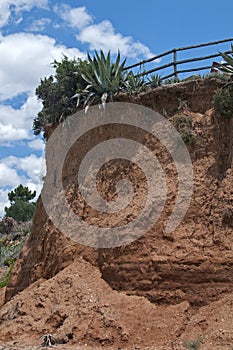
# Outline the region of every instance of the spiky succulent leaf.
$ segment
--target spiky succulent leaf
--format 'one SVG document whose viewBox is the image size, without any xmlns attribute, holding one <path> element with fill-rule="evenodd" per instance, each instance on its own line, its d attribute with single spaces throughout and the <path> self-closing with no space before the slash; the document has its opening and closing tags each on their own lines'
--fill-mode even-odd
<svg viewBox="0 0 233 350">
<path fill-rule="evenodd" d="M 91 103 L 90 102 L 94 96 L 95 99 L 95 93 L 94 92 L 90 92 L 87 96 L 84 103 L 84 106 L 85 108 L 88 104 L 90 106 Z"/>
<path fill-rule="evenodd" d="M 92 76 L 87 71 L 84 75 L 84 73 L 81 74 L 82 77 L 87 83 L 92 85 L 94 81 Z"/>
<path fill-rule="evenodd" d="M 223 66 L 219 66 L 219 69 L 223 72 L 229 74 L 233 74 L 233 67 L 228 67 L 221 65 Z"/>
<path fill-rule="evenodd" d="M 89 62 L 89 69 L 81 74 L 84 81 L 86 81 L 88 85 L 86 87 L 82 92 L 82 98 L 85 102 L 84 101 L 84 106 L 88 106 L 95 101 L 99 102 L 101 104 L 101 99 L 105 96 L 112 98 L 113 95 L 124 88 L 124 82 L 126 78 L 126 75 L 123 71 L 125 66 L 126 60 L 120 63 L 120 52 L 118 52 L 115 62 L 111 62 L 111 56 L 110 51 L 105 55 L 102 49 L 100 52 L 95 51 L 93 58 L 87 53 L 88 64 Z"/>
<path fill-rule="evenodd" d="M 221 55 L 224 59 L 229 65 L 233 66 L 233 58 L 227 54 L 226 54 L 222 52 L 220 52 Z"/>
<path fill-rule="evenodd" d="M 227 74 L 233 74 L 233 57 L 232 57 L 229 55 L 223 52 L 220 52 L 221 55 L 227 64 L 228 65 L 224 64 L 219 64 L 218 69 Z M 233 45 L 231 45 L 232 50 L 233 52 Z"/>
</svg>

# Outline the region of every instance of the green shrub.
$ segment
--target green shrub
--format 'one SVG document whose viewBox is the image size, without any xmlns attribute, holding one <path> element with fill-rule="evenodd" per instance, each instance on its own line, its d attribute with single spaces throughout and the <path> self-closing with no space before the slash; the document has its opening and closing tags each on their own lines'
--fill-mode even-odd
<svg viewBox="0 0 233 350">
<path fill-rule="evenodd" d="M 10 266 L 6 275 L 2 281 L 0 281 L 0 288 L 1 288 L 5 287 L 8 283 L 11 272 L 14 266 L 14 263 L 16 262 L 12 261 Z"/>
<path fill-rule="evenodd" d="M 42 101 L 43 108 L 34 119 L 33 124 L 34 135 L 36 135 L 45 130 L 45 124 L 52 123 L 58 124 L 62 122 L 70 115 L 74 114 L 79 105 L 87 109 L 94 102 L 105 104 L 108 97 L 112 98 L 113 95 L 123 88 L 123 83 L 127 75 L 124 69 L 126 60 L 120 61 L 120 54 L 119 52 L 114 63 L 112 62 L 109 51 L 106 57 L 101 49 L 99 54 L 96 50 L 93 57 L 87 54 L 87 60 L 75 59 L 70 60 L 65 55 L 61 62 L 55 61 L 51 64 L 55 70 L 55 74 L 41 80 L 39 85 L 36 89 L 37 98 Z"/>
<path fill-rule="evenodd" d="M 201 79 L 204 78 L 200 75 L 198 74 L 195 74 L 191 75 L 187 77 L 182 79 L 182 81 L 188 81 Z"/>
<path fill-rule="evenodd" d="M 23 221 L 25 222 L 31 220 L 34 214 L 35 210 L 35 203 L 29 203 L 22 200 L 16 200 L 16 202 L 12 204 L 9 208 L 5 207 L 6 217 L 11 217 L 15 219 L 17 221 Z"/>
<path fill-rule="evenodd" d="M 76 59 L 70 59 L 65 54 L 60 62 L 54 60 L 52 66 L 55 70 L 55 74 L 41 80 L 39 85 L 36 89 L 37 98 L 42 101 L 43 107 L 33 121 L 33 130 L 35 135 L 37 135 L 44 131 L 45 125 L 49 123 L 58 123 L 61 119 L 65 120 L 67 116 L 73 114 L 76 110 L 76 100 L 71 98 L 75 93 L 83 91 L 86 86 L 86 81 L 82 78 L 81 73 L 84 73 L 90 69 L 88 62 L 86 60 Z"/>
<path fill-rule="evenodd" d="M 173 78 L 166 79 L 164 82 L 164 84 L 170 84 L 179 83 L 180 81 L 181 80 L 177 77 L 171 77 Z"/>
<path fill-rule="evenodd" d="M 15 261 L 18 257 L 22 248 L 26 238 L 23 238 L 20 242 L 16 243 L 14 243 L 10 242 L 5 239 L 1 239 L 0 244 L 0 266 L 9 266 L 9 263 L 11 263 L 11 261 Z"/>
<path fill-rule="evenodd" d="M 213 73 L 206 74 L 202 77 L 205 79 L 216 78 L 226 82 L 229 81 L 229 77 L 219 72 L 211 72 Z"/>
<path fill-rule="evenodd" d="M 213 101 L 214 109 L 221 115 L 226 118 L 231 118 L 233 115 L 233 87 L 232 85 L 221 88 L 220 88 L 216 90 L 213 97 Z"/>
<path fill-rule="evenodd" d="M 188 104 L 187 100 L 183 100 L 179 98 L 178 99 L 178 112 L 180 112 L 186 109 L 188 109 Z"/>
<path fill-rule="evenodd" d="M 183 341 L 183 346 L 188 350 L 199 350 L 200 348 L 200 344 L 201 344 L 203 340 L 202 337 L 197 338 L 199 339 L 193 340 L 187 340 Z"/>
<path fill-rule="evenodd" d="M 218 69 L 223 72 L 223 75 L 226 80 L 230 80 L 230 82 L 220 89 L 217 89 L 213 97 L 213 104 L 216 111 L 221 115 L 226 118 L 231 118 L 233 115 L 233 83 L 232 79 L 233 75 L 233 58 L 229 55 L 222 52 L 220 52 L 222 57 L 225 61 L 225 63 L 219 64 Z M 231 45 L 232 53 L 233 51 L 233 45 Z"/>
<path fill-rule="evenodd" d="M 172 119 L 173 124 L 176 129 L 180 135 L 183 141 L 187 144 L 192 144 L 196 142 L 196 137 L 193 130 L 193 125 L 192 118 L 181 114 L 182 115 L 177 115 L 174 117 Z"/>
</svg>

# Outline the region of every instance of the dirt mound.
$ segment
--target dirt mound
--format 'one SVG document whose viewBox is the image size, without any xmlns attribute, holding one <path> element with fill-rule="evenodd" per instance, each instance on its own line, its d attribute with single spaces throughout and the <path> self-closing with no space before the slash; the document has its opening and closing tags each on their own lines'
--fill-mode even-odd
<svg viewBox="0 0 233 350">
<path fill-rule="evenodd" d="M 101 347 L 113 349 L 125 348 L 132 349 L 159 349 L 183 349 L 182 342 L 186 340 L 194 340 L 202 337 L 203 341 L 202 349 L 218 349 L 218 345 L 227 345 L 233 341 L 232 328 L 233 319 L 229 316 L 233 310 L 232 295 L 227 296 L 221 300 L 201 309 L 193 316 L 194 311 L 190 306 L 188 302 L 172 305 L 166 307 L 152 304 L 144 298 L 126 295 L 112 290 L 106 282 L 102 280 L 98 269 L 81 259 L 77 259 L 76 261 L 52 278 L 46 281 L 42 279 L 36 282 L 15 297 L 0 310 L 0 324 L 1 340 L 5 342 L 14 342 L 14 345 L 36 346 L 42 342 L 38 337 L 48 334 L 52 334 L 60 348 L 69 349 L 83 347 L 91 349 Z"/>
<path fill-rule="evenodd" d="M 84 260 L 77 259 L 77 261 L 47 281 L 39 280 L 15 297 L 0 310 L 0 319 L 1 339 L 6 342 L 15 341 L 27 345 L 38 345 L 37 337 L 49 333 L 55 337 L 58 343 L 69 343 L 69 348 L 74 344 L 78 345 L 101 346 L 128 347 L 143 346 L 162 345 L 166 339 L 175 338 L 182 332 L 183 326 L 189 314 L 189 306 L 188 302 L 166 308 L 152 304 L 144 298 L 125 295 L 112 290 L 105 281 L 101 279 L 99 271 Z"/>
<path fill-rule="evenodd" d="M 233 341 L 232 327 L 233 321 L 232 315 L 233 309 L 232 294 L 201 308 L 197 311 L 192 308 L 187 301 L 182 303 L 165 307 L 151 303 L 144 298 L 135 296 L 128 296 L 124 293 L 113 291 L 101 277 L 98 269 L 81 259 L 77 259 L 74 263 L 70 265 L 54 277 L 48 280 L 39 280 L 9 301 L 0 311 L 0 326 L 1 340 L 10 344 L 14 344 L 14 348 L 18 350 L 20 346 L 36 346 L 42 343 L 41 337 L 50 333 L 56 340 L 59 349 L 96 349 L 100 348 L 119 349 L 174 349 L 186 349 L 182 344 L 201 339 L 203 350 L 224 349 L 228 350 Z"/>
<path fill-rule="evenodd" d="M 0 336 L 3 341 L 27 345 L 38 344 L 38 336 L 51 333 L 64 348 L 88 346 L 93 349 L 100 347 L 138 349 L 176 350 L 185 348 L 183 341 L 200 343 L 200 349 L 209 350 L 215 349 L 228 350 L 233 344 L 232 332 L 233 320 L 223 314 L 231 314 L 233 289 L 233 239 L 232 235 L 233 221 L 232 203 L 233 199 L 232 185 L 233 177 L 233 120 L 220 118 L 211 108 L 213 91 L 223 83 L 213 79 L 182 83 L 156 89 L 136 97 L 119 96 L 119 100 L 141 104 L 164 113 L 178 127 L 181 134 L 185 137 L 192 161 L 194 173 L 194 192 L 188 212 L 179 227 L 169 235 L 165 229 L 167 220 L 173 210 L 177 185 L 177 172 L 168 153 L 157 140 L 147 135 L 128 129 L 128 135 L 124 134 L 125 130 L 115 128 L 114 132 L 120 132 L 120 136 L 134 137 L 148 147 L 158 159 L 166 175 L 167 185 L 167 198 L 161 217 L 146 235 L 126 246 L 112 249 L 93 249 L 76 243 L 59 232 L 45 213 L 41 199 L 38 200 L 31 234 L 28 238 L 13 270 L 5 294 L 5 304 L 0 312 Z M 106 140 L 113 131 L 107 127 L 104 132 L 97 129 L 73 145 L 67 157 L 63 175 L 67 198 L 77 213 L 85 220 L 94 224 L 100 223 L 97 214 L 81 200 L 79 191 L 74 197 L 76 171 L 83 156 L 99 141 Z M 117 180 L 129 175 L 136 189 L 133 203 L 125 216 L 121 214 L 105 219 L 104 223 L 113 226 L 120 222 L 128 223 L 138 212 L 146 191 L 145 178 L 137 167 L 112 162 L 110 169 L 102 168 L 97 185 L 100 192 L 108 199 L 114 198 Z M 55 181 L 56 166 L 51 161 L 48 181 Z M 47 130 L 48 138 L 56 126 L 50 126 Z"/>
</svg>

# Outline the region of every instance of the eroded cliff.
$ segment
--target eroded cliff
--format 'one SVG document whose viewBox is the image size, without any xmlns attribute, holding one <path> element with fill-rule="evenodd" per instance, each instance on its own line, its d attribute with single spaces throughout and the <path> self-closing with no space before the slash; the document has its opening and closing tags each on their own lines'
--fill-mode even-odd
<svg viewBox="0 0 233 350">
<path fill-rule="evenodd" d="M 38 201 L 32 231 L 12 272 L 5 294 L 5 304 L 1 311 L 0 333 L 5 341 L 16 339 L 30 343 L 35 335 L 47 332 L 59 334 L 63 342 L 97 345 L 129 347 L 136 346 L 164 346 L 164 349 L 182 349 L 181 339 L 203 337 L 203 349 L 212 349 L 211 344 L 215 341 L 215 350 L 233 342 L 228 324 L 214 321 L 214 315 L 222 312 L 228 303 L 229 314 L 232 307 L 231 298 L 233 294 L 233 235 L 233 192 L 232 188 L 233 174 L 233 118 L 225 119 L 215 113 L 212 107 L 212 97 L 215 89 L 224 83 L 215 79 L 200 79 L 158 88 L 134 97 L 123 95 L 117 97 L 118 101 L 136 103 L 153 109 L 163 114 L 173 123 L 183 117 L 191 119 L 191 128 L 187 145 L 192 160 L 194 175 L 194 189 L 192 199 L 187 213 L 181 224 L 170 234 L 166 233 L 165 226 L 174 206 L 175 195 L 177 188 L 177 173 L 171 158 L 159 141 L 144 132 L 114 127 L 108 126 L 104 129 L 96 129 L 73 145 L 68 154 L 64 168 L 63 179 L 67 197 L 76 213 L 93 224 L 99 224 L 100 220 L 95 211 L 84 203 L 79 192 L 73 192 L 76 185 L 76 172 L 83 156 L 97 143 L 107 139 L 113 132 L 123 137 L 133 137 L 150 149 L 158 159 L 166 175 L 168 193 L 165 205 L 159 220 L 146 234 L 129 245 L 110 249 L 96 249 L 78 244 L 59 232 L 45 212 L 41 198 Z M 117 180 L 127 177 L 135 184 L 136 194 L 127 214 L 104 217 L 104 224 L 110 228 L 120 222 L 127 223 L 137 214 L 146 193 L 146 185 L 145 178 L 139 168 L 126 162 L 113 161 L 108 168 L 102 168 L 97 183 L 100 192 L 107 200 L 114 198 Z M 79 282 L 85 290 L 91 288 L 92 295 L 97 294 L 92 301 L 74 291 L 80 269 Z M 103 308 L 114 313 L 108 325 Z M 50 125 L 47 129 L 47 138 L 51 135 L 56 126 Z M 9 312 L 17 302 L 18 308 L 11 319 Z M 75 313 L 71 315 L 70 306 L 71 298 L 74 302 Z M 24 326 L 30 334 L 27 342 L 23 332 Z M 25 298 L 31 298 L 30 307 L 25 306 Z M 81 329 L 74 324 L 76 319 L 82 325 Z M 63 304 L 55 312 L 53 305 Z M 48 169 L 55 171 L 54 165 L 50 164 Z M 224 327 L 228 329 L 223 334 L 219 331 Z M 118 313 L 122 316 L 122 326 L 119 320 Z M 56 296 L 52 297 L 51 287 Z M 155 322 L 156 326 L 146 324 Z M 103 293 L 106 287 L 106 299 Z M 96 319 L 90 325 L 90 319 Z M 37 311 L 40 315 L 36 320 Z M 70 340 L 67 334 L 72 334 Z M 16 327 L 14 332 L 9 330 Z M 97 298 L 101 305 L 97 305 Z"/>
</svg>

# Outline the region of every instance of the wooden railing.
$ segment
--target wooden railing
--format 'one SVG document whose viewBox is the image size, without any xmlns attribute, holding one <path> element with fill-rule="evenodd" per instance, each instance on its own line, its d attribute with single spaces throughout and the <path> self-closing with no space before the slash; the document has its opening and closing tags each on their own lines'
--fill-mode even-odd
<svg viewBox="0 0 233 350">
<path fill-rule="evenodd" d="M 173 71 L 170 73 L 160 77 L 161 80 L 167 79 L 173 77 L 178 78 L 178 75 L 184 73 L 195 72 L 203 70 L 207 70 L 212 68 L 212 64 L 206 64 L 202 66 L 200 65 L 196 67 L 192 67 L 184 69 L 179 68 L 179 66 L 195 62 L 205 61 L 219 57 L 221 57 L 220 50 L 215 50 L 213 54 L 185 59 L 178 60 L 178 53 L 182 51 L 190 50 L 210 46 L 214 46 L 222 44 L 229 42 L 233 42 L 233 38 L 227 39 L 195 45 L 178 48 L 176 48 L 155 56 L 149 59 L 141 61 L 135 64 L 126 67 L 125 69 L 130 70 L 137 67 L 142 71 L 136 75 L 143 76 L 154 73 L 158 74 L 161 70 L 165 70 L 170 67 L 173 67 Z M 147 64 L 153 62 L 156 64 L 156 61 L 168 55 L 172 55 L 172 59 L 169 63 L 163 64 L 152 69 L 147 70 L 146 67 Z M 232 53 L 232 51 L 226 51 L 222 51 L 227 54 Z"/>
</svg>

